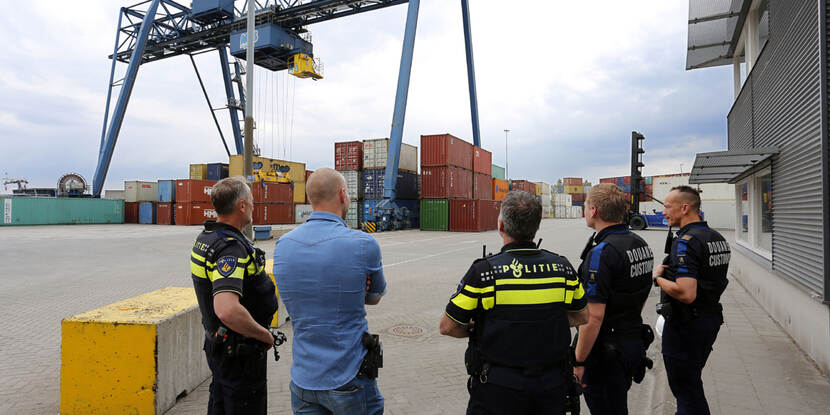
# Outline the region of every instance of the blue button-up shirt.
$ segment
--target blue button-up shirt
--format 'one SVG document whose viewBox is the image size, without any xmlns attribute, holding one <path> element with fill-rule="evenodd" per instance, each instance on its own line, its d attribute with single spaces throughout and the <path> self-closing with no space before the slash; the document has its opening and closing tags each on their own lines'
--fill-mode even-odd
<svg viewBox="0 0 830 415">
<path fill-rule="evenodd" d="M 338 388 L 353 379 L 357 374 L 366 351 L 361 342 L 362 334 L 368 330 L 364 303 L 366 299 L 376 299 L 385 293 L 386 283 L 382 268 L 380 246 L 374 238 L 362 232 L 348 229 L 342 218 L 328 212 L 313 212 L 305 223 L 280 238 L 276 243 L 274 254 L 274 273 L 279 293 L 291 318 L 294 333 L 292 349 L 293 359 L 291 370 L 292 381 L 301 388 L 312 390 L 326 390 Z M 371 277 L 371 284 L 367 294 L 366 285 L 367 277 Z"/>
</svg>

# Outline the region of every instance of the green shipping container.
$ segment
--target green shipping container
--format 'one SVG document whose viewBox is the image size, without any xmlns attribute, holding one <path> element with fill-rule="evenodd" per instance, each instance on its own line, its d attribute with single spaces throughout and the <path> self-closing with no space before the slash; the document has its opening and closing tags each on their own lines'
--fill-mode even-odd
<svg viewBox="0 0 830 415">
<path fill-rule="evenodd" d="M 26 197 L 0 198 L 0 226 L 29 225 L 84 224 L 101 224 L 124 223 L 124 200 L 116 200 L 85 198 L 48 198 Z"/>
<path fill-rule="evenodd" d="M 505 180 L 505 168 L 493 164 L 492 167 L 492 177 L 498 179 Z"/>
<path fill-rule="evenodd" d="M 420 230 L 448 231 L 449 213 L 449 203 L 447 199 L 422 199 L 420 203 Z"/>
</svg>

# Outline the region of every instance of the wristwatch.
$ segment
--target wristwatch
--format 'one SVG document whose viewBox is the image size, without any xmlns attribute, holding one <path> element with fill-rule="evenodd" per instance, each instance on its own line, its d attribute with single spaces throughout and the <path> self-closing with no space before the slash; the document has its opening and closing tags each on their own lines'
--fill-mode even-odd
<svg viewBox="0 0 830 415">
<path fill-rule="evenodd" d="M 659 285 L 657 281 L 658 278 L 660 278 L 660 276 L 654 276 L 653 279 L 653 284 L 655 287 L 659 287 Z"/>
<path fill-rule="evenodd" d="M 573 367 L 583 367 L 585 366 L 585 362 L 583 360 L 582 362 L 578 361 L 574 361 Z"/>
</svg>

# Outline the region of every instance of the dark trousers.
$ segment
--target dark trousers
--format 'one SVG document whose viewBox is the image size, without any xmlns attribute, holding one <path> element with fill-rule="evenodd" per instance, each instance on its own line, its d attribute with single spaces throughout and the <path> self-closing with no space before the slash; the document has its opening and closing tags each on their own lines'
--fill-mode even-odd
<svg viewBox="0 0 830 415">
<path fill-rule="evenodd" d="M 644 353 L 642 339 L 627 339 L 607 342 L 599 338 L 585 363 L 585 369 L 582 381 L 586 386 L 583 391 L 586 403 L 592 415 L 619 414 L 628 414 L 627 403 L 627 393 L 631 386 L 634 369 L 641 364 Z"/>
<path fill-rule="evenodd" d="M 670 388 L 677 401 L 677 415 L 710 415 L 708 404 L 705 395 L 701 375 L 709 356 L 723 320 L 721 316 L 707 316 L 695 318 L 687 322 L 678 324 L 665 324 L 662 343 L 664 363 Z"/>
<path fill-rule="evenodd" d="M 564 384 L 545 390 L 521 390 L 489 383 L 481 383 L 477 376 L 472 376 L 468 384 L 470 398 L 467 410 L 467 415 L 537 415 L 550 414 L 561 415 L 564 409 L 565 389 Z"/>
<path fill-rule="evenodd" d="M 212 343 L 206 342 L 205 351 L 208 364 L 213 376 L 210 386 L 210 394 L 207 415 L 238 415 L 242 414 L 263 415 L 267 414 L 267 389 L 266 385 L 267 355 L 252 357 L 239 357 L 231 358 L 223 363 L 218 354 L 213 352 Z"/>
</svg>

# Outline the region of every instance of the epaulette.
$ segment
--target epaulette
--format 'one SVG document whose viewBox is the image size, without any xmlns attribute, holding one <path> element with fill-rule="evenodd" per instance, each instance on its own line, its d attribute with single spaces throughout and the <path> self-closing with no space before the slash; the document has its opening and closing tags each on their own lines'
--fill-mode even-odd
<svg viewBox="0 0 830 415">
<path fill-rule="evenodd" d="M 682 240 L 689 241 L 694 237 L 690 234 L 686 234 L 680 238 Z"/>
</svg>

